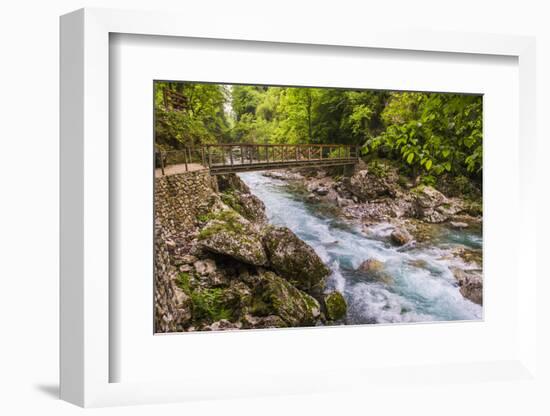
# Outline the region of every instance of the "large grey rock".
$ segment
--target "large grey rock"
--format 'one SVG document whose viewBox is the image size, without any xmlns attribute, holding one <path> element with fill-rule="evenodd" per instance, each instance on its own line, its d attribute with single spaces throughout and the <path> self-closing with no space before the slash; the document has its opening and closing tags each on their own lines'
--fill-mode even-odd
<svg viewBox="0 0 550 416">
<path fill-rule="evenodd" d="M 362 201 L 366 201 L 376 199 L 382 197 L 396 197 L 397 189 L 398 174 L 392 169 L 388 168 L 384 175 L 372 174 L 369 169 L 364 169 L 357 172 L 348 179 L 343 182 L 346 189 Z"/>
<path fill-rule="evenodd" d="M 241 179 L 238 175 L 231 173 L 232 174 L 221 175 L 217 175 L 216 180 L 217 178 L 218 188 L 220 192 L 224 192 L 228 190 L 238 191 L 244 193 L 250 193 L 250 189 Z"/>
<path fill-rule="evenodd" d="M 260 224 L 264 224 L 267 220 L 265 213 L 265 206 L 261 200 L 251 193 L 248 186 L 235 174 L 230 174 L 226 175 L 219 175 L 218 180 L 218 184 L 220 191 L 220 196 L 224 203 L 229 206 L 251 222 Z"/>
<path fill-rule="evenodd" d="M 270 262 L 272 268 L 281 276 L 288 280 L 298 288 L 309 293 L 321 293 L 325 284 L 325 278 L 330 274 L 330 270 L 322 261 L 312 248 L 295 235 L 291 230 L 285 227 L 268 227 L 265 231 L 263 240 Z"/>
<path fill-rule="evenodd" d="M 397 227 L 392 232 L 390 236 L 392 241 L 393 242 L 398 245 L 404 245 L 408 243 L 412 240 L 412 236 L 405 228 Z"/>
<path fill-rule="evenodd" d="M 468 270 L 457 268 L 451 268 L 452 271 L 460 287 L 461 294 L 466 298 L 477 304 L 482 305 L 483 301 L 483 282 L 481 270 Z"/>
<path fill-rule="evenodd" d="M 215 215 L 206 225 L 201 231 L 198 237 L 201 243 L 202 247 L 209 251 L 228 256 L 249 264 L 260 266 L 264 266 L 268 264 L 268 259 L 260 236 L 247 220 L 233 210 L 226 210 Z"/>
<path fill-rule="evenodd" d="M 261 280 L 259 286 L 260 295 L 256 302 L 256 309 L 254 312 L 268 316 L 273 315 L 279 316 L 288 326 L 294 326 L 315 325 L 320 317 L 320 306 L 318 301 L 306 293 L 298 289 L 285 279 L 281 278 L 272 272 L 266 272 L 261 275 Z"/>
<path fill-rule="evenodd" d="M 460 212 L 460 208 L 457 203 L 446 198 L 441 192 L 430 186 L 419 186 L 412 191 L 416 215 L 420 219 L 426 222 L 433 223 L 440 223 L 446 221 L 450 216 Z"/>
</svg>

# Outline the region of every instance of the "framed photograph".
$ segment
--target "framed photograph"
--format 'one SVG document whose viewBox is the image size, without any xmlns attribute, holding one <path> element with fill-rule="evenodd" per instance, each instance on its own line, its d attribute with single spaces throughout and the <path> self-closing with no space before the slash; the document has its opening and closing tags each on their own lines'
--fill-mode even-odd
<svg viewBox="0 0 550 416">
<path fill-rule="evenodd" d="M 528 179 L 534 168 L 534 40 L 530 38 L 474 34 L 377 32 L 343 33 L 326 38 L 323 32 L 280 31 L 269 26 L 237 36 L 224 24 L 208 30 L 195 21 L 182 27 L 180 18 L 171 14 L 85 9 L 61 17 L 61 398 L 85 407 L 289 393 L 307 393 L 376 386 L 398 377 L 401 383 L 504 380 L 532 380 L 535 371 L 536 323 L 534 242 L 533 191 Z M 501 233 L 512 217 L 517 225 Z"/>
</svg>

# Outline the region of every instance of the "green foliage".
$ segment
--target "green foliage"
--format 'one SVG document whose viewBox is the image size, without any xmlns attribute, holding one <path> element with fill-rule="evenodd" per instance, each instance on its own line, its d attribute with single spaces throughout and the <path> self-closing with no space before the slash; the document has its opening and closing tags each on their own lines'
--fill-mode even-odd
<svg viewBox="0 0 550 416">
<path fill-rule="evenodd" d="M 362 144 L 362 154 L 369 159 L 379 157 L 395 161 L 403 175 L 420 178 L 423 182 L 433 184 L 441 175 L 460 176 L 482 183 L 482 96 L 438 93 L 368 91 L 329 88 L 273 87 L 264 86 L 207 84 L 172 82 L 155 82 L 156 145 L 162 148 L 178 148 L 184 145 L 221 142 L 272 143 Z M 181 111 L 173 111 L 163 101 L 164 89 L 171 89 L 185 96 L 189 107 Z M 335 151 L 327 157 L 336 157 Z"/>
<path fill-rule="evenodd" d="M 228 98 L 229 93 L 227 87 L 222 85 L 173 82 L 155 82 L 154 87 L 155 101 L 155 144 L 162 149 L 176 149 L 186 146 L 191 146 L 206 143 L 214 143 L 226 141 L 229 137 L 230 121 L 225 112 L 224 105 Z M 164 101 L 164 92 L 167 88 L 184 96 L 188 104 L 185 109 L 173 109 L 170 104 Z"/>
<path fill-rule="evenodd" d="M 365 147 L 367 152 L 375 152 L 381 149 L 395 159 L 401 159 L 412 173 L 423 171 L 430 174 L 425 179 L 431 183 L 436 182 L 431 178 L 447 172 L 456 175 L 466 175 L 480 179 L 482 170 L 482 100 L 480 96 L 449 94 L 421 93 L 392 93 L 390 100 L 382 114 L 382 118 L 387 125 L 386 130 L 378 136 L 368 140 Z"/>
</svg>

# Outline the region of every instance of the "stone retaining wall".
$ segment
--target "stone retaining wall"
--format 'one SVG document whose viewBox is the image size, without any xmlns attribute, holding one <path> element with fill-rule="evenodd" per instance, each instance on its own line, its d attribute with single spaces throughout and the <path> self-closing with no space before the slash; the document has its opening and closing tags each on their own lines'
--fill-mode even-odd
<svg viewBox="0 0 550 416">
<path fill-rule="evenodd" d="M 201 205 L 204 205 L 208 199 L 216 189 L 215 181 L 210 175 L 208 170 L 202 170 L 160 177 L 155 179 L 155 220 L 168 236 L 187 231 L 194 226 L 196 217 L 199 212 Z"/>
<path fill-rule="evenodd" d="M 216 182 L 210 175 L 208 170 L 202 170 L 155 178 L 155 271 L 155 332 L 177 332 L 182 331 L 182 323 L 190 316 L 189 303 L 184 292 L 177 287 L 176 282 L 178 271 L 170 260 L 175 240 L 183 238 L 196 228 L 196 217 L 212 195 L 217 189 Z"/>
</svg>

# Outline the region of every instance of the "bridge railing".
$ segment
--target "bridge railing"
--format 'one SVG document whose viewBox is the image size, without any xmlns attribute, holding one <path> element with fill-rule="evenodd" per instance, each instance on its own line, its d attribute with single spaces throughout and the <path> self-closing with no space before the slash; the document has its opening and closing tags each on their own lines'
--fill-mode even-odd
<svg viewBox="0 0 550 416">
<path fill-rule="evenodd" d="M 344 160 L 357 159 L 359 156 L 359 150 L 358 146 L 351 145 L 313 144 L 299 144 L 295 145 L 285 144 L 218 144 L 214 145 L 205 145 L 205 165 L 209 167 L 261 164 L 270 164 L 290 162 L 320 161 L 329 159 L 338 160 Z"/>
<path fill-rule="evenodd" d="M 161 151 L 156 154 L 156 167 L 161 169 L 163 175 L 166 168 L 172 165 L 182 165 L 186 171 L 201 168 L 216 168 L 249 165 L 290 165 L 294 162 L 298 163 L 311 162 L 311 164 L 355 160 L 359 158 L 360 154 L 359 146 L 338 144 L 208 144 L 171 151 Z"/>
</svg>

